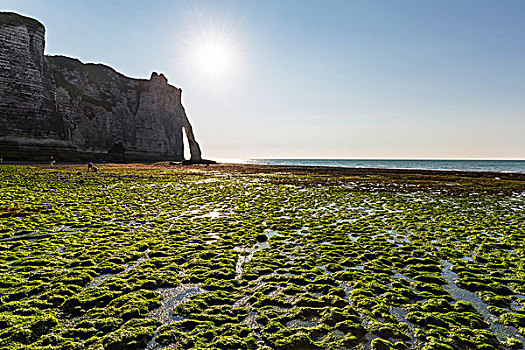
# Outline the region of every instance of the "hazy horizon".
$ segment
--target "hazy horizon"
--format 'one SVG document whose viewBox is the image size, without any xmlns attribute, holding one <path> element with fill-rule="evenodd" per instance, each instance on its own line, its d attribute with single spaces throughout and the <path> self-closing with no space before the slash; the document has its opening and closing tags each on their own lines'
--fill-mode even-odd
<svg viewBox="0 0 525 350">
<path fill-rule="evenodd" d="M 0 0 L 0 11 L 12 11 L 37 19 L 46 26 L 46 54 L 71 56 L 84 62 L 103 63 L 130 77 L 148 78 L 153 71 L 163 73 L 172 85 L 182 88 L 184 104 L 205 158 L 237 159 L 266 158 L 295 159 L 525 159 L 525 21 L 525 3 L 512 1 L 442 1 L 438 2 L 404 1 L 221 1 L 153 1 L 148 4 L 136 1 L 94 1 L 83 3 L 62 1 Z"/>
<path fill-rule="evenodd" d="M 525 159 L 519 158 L 315 158 L 297 157 L 293 158 L 281 157 L 254 157 L 250 158 L 221 158 L 224 159 L 248 160 L 251 159 L 270 159 L 293 160 L 302 160 L 300 159 L 309 160 L 398 160 L 402 161 L 409 160 L 435 161 L 467 161 L 471 160 L 488 161 L 525 161 Z"/>
</svg>

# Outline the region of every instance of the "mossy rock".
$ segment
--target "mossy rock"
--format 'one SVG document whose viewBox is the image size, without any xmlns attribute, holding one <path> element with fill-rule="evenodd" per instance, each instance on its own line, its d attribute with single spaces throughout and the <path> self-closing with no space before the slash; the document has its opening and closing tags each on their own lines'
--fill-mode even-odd
<svg viewBox="0 0 525 350">
<path fill-rule="evenodd" d="M 322 348 L 315 344 L 306 333 L 302 332 L 297 332 L 285 337 L 281 338 L 273 343 L 273 348 L 277 350 L 319 350 Z"/>
<path fill-rule="evenodd" d="M 151 339 L 156 328 L 160 325 L 159 321 L 152 319 L 144 319 L 140 320 L 131 320 L 126 323 L 119 329 L 108 334 L 101 339 L 105 349 L 112 350 L 119 350 L 117 349 L 130 350 L 143 349 Z"/>
<path fill-rule="evenodd" d="M 525 315 L 523 314 L 516 313 L 510 312 L 509 312 L 502 314 L 500 317 L 500 321 L 505 325 L 509 326 L 513 326 L 517 328 L 521 328 L 525 327 Z"/>
<path fill-rule="evenodd" d="M 453 305 L 453 309 L 458 312 L 477 312 L 477 311 L 471 303 L 466 301 L 459 300 Z"/>
<path fill-rule="evenodd" d="M 254 336 L 245 337 L 241 337 L 234 335 L 229 335 L 227 336 L 220 336 L 216 337 L 210 345 L 213 348 L 228 350 L 235 350 L 237 349 L 242 350 L 246 349 L 247 350 L 252 350 L 257 349 L 257 344 L 256 340 Z"/>
<path fill-rule="evenodd" d="M 388 338 L 395 339 L 408 340 L 411 338 L 406 334 L 405 334 L 397 324 L 392 323 L 388 323 L 372 322 L 368 327 L 369 332 L 382 338 Z"/>
<path fill-rule="evenodd" d="M 504 346 L 509 349 L 514 350 L 522 349 L 523 347 L 523 343 L 519 340 L 515 338 L 509 338 L 508 340 L 504 342 Z"/>
<path fill-rule="evenodd" d="M 66 329 L 61 335 L 65 338 L 71 338 L 75 339 L 85 340 L 95 335 L 98 331 L 95 327 L 85 328 L 77 326 L 78 327 Z"/>
<path fill-rule="evenodd" d="M 452 346 L 443 342 L 435 341 L 434 340 L 430 342 L 423 347 L 422 350 L 454 350 L 456 349 Z"/>
<path fill-rule="evenodd" d="M 359 338 L 363 337 L 366 333 L 367 332 L 365 328 L 359 323 L 348 320 L 345 320 L 335 324 L 334 328 L 343 332 L 347 334 L 351 334 L 355 337 Z"/>
<path fill-rule="evenodd" d="M 267 235 L 263 234 L 258 234 L 255 238 L 257 242 L 263 243 L 264 242 L 268 241 L 268 239 Z"/>
<path fill-rule="evenodd" d="M 371 345 L 371 349 L 374 350 L 389 350 L 394 349 L 394 344 L 386 339 L 376 338 L 372 340 Z"/>
</svg>

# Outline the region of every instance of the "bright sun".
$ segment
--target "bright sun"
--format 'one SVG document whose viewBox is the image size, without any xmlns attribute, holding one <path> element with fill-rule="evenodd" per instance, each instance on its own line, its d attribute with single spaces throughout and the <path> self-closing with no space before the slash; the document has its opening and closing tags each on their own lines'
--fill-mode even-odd
<svg viewBox="0 0 525 350">
<path fill-rule="evenodd" d="M 232 54 L 228 48 L 224 44 L 217 42 L 207 42 L 197 46 L 195 56 L 196 62 L 200 70 L 207 75 L 217 78 L 226 75 L 231 68 L 232 60 Z"/>
<path fill-rule="evenodd" d="M 196 19 L 197 26 L 191 29 L 183 39 L 186 49 L 186 58 L 193 72 L 204 81 L 210 82 L 218 82 L 222 84 L 233 81 L 239 73 L 242 63 L 242 55 L 240 49 L 240 43 L 235 31 L 227 24 L 220 25 L 215 22 L 210 20 Z"/>
</svg>

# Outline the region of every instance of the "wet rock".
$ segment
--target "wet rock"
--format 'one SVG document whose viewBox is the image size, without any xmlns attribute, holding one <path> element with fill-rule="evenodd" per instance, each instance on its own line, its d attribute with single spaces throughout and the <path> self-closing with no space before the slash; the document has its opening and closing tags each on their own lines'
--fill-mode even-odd
<svg viewBox="0 0 525 350">
<path fill-rule="evenodd" d="M 268 241 L 268 239 L 267 235 L 263 234 L 258 234 L 256 237 L 256 241 L 260 243 L 262 243 Z"/>
</svg>

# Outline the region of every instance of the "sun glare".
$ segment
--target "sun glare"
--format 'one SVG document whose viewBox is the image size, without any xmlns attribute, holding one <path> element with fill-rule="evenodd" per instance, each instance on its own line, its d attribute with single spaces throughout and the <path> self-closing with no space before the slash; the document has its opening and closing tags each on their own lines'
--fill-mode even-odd
<svg viewBox="0 0 525 350">
<path fill-rule="evenodd" d="M 233 81 L 238 74 L 241 66 L 240 42 L 237 35 L 237 31 L 233 28 L 230 21 L 221 24 L 211 19 L 198 17 L 195 21 L 196 24 L 183 39 L 186 49 L 186 57 L 190 67 L 197 77 L 204 81 L 224 83 L 228 81 Z"/>
<path fill-rule="evenodd" d="M 196 49 L 195 56 L 196 62 L 200 71 L 205 74 L 216 78 L 223 76 L 228 73 L 232 63 L 232 56 L 228 49 L 223 43 L 217 42 L 206 42 L 201 44 Z"/>
</svg>

